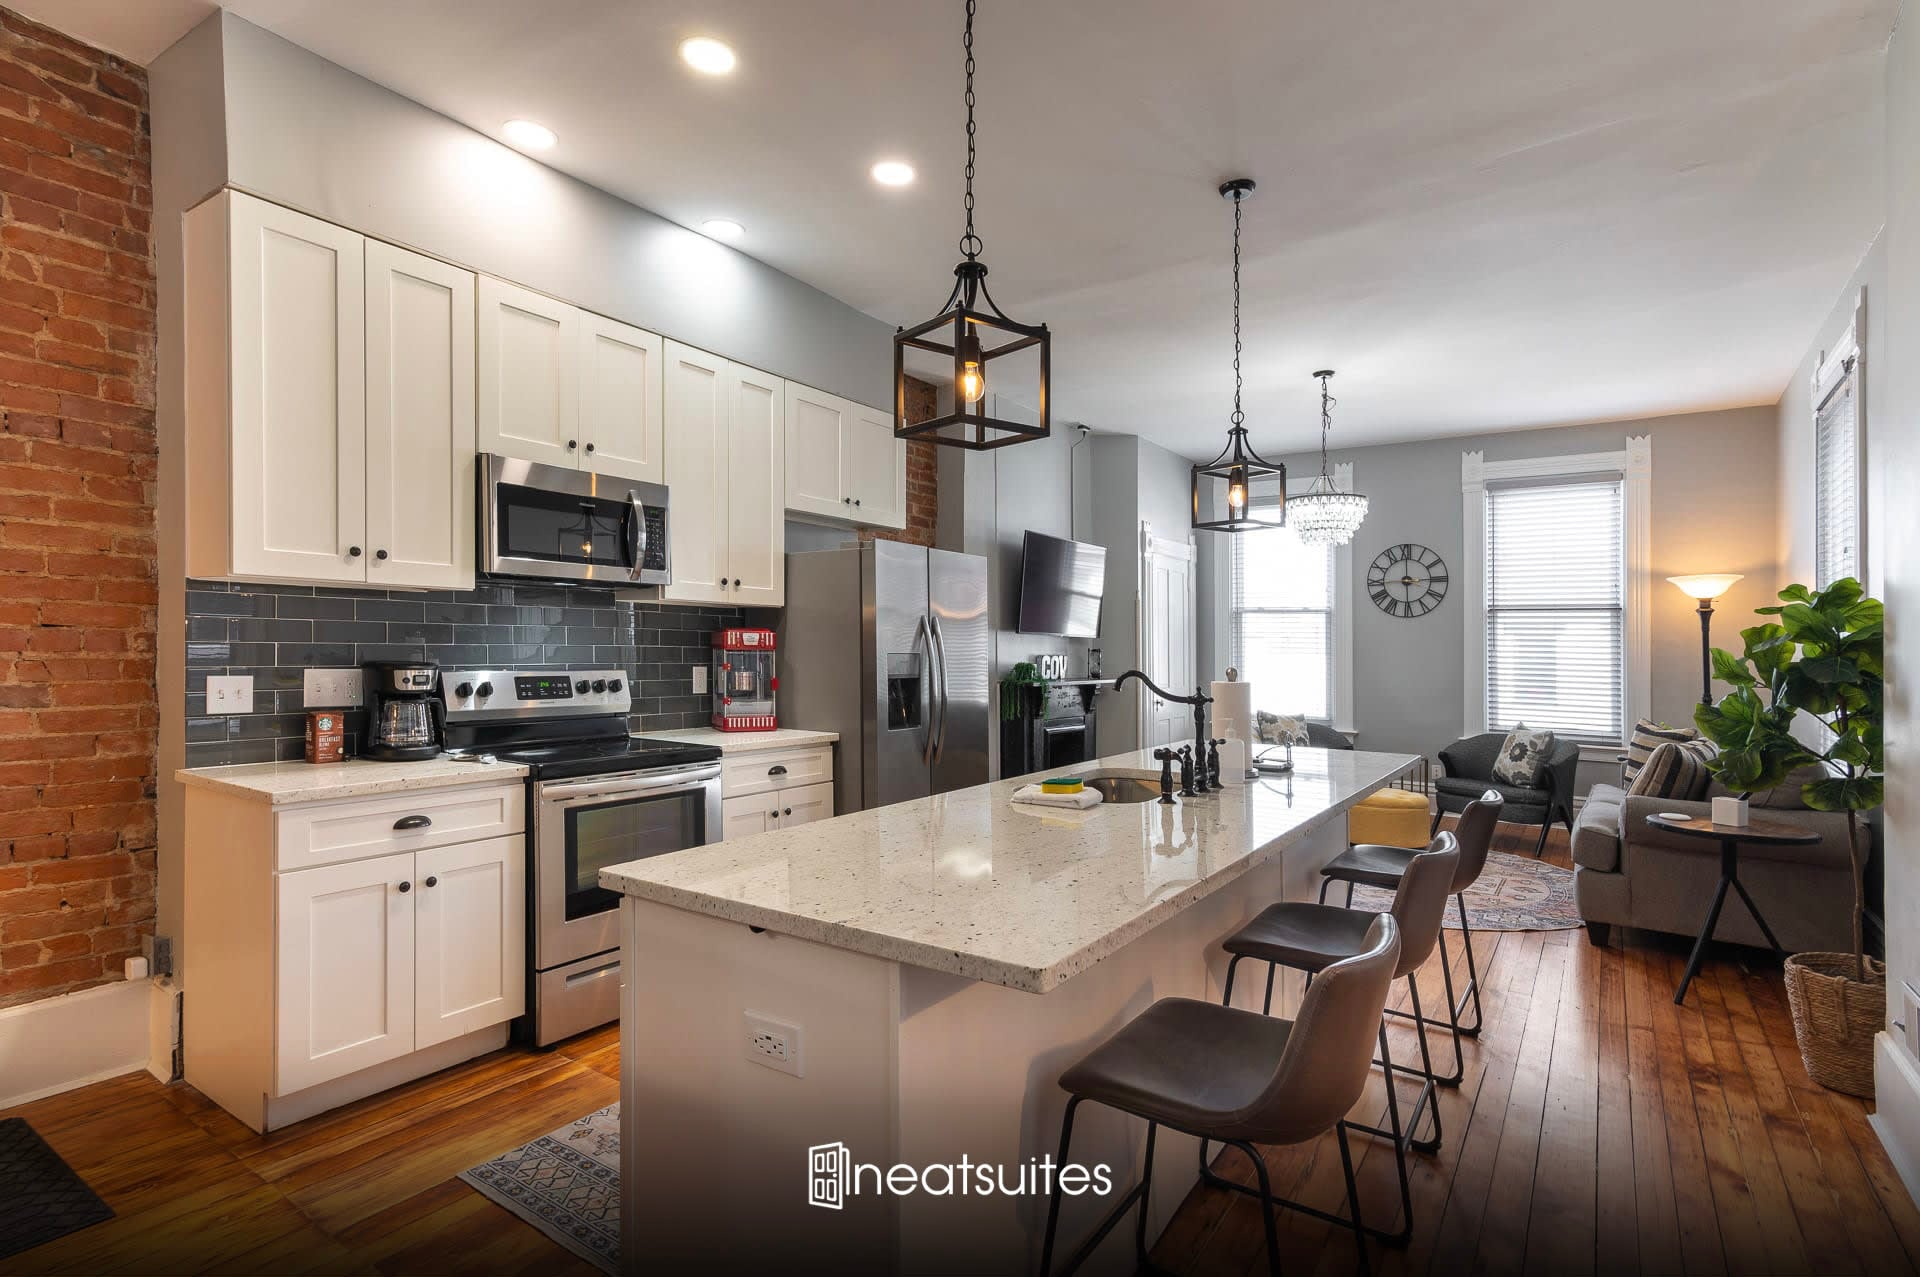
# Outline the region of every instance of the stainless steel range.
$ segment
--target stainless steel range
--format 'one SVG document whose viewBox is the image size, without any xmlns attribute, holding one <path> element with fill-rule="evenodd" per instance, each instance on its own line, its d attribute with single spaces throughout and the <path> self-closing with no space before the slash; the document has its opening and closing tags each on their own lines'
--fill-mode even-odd
<svg viewBox="0 0 1920 1277">
<path fill-rule="evenodd" d="M 719 748 L 629 736 L 631 698 L 622 670 L 455 670 L 442 673 L 448 751 L 529 766 L 528 822 L 531 1037 L 541 1046 L 617 1019 L 619 1006 L 618 895 L 597 885 L 600 868 L 718 841 L 722 832 Z"/>
</svg>

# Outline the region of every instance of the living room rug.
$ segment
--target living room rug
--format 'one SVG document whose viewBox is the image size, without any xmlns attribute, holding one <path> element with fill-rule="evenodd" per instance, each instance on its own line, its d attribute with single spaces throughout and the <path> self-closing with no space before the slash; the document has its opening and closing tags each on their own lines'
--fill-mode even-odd
<svg viewBox="0 0 1920 1277">
<path fill-rule="evenodd" d="M 618 1271 L 620 1251 L 619 1182 L 620 1107 L 617 1103 L 598 1110 L 485 1163 L 463 1172 L 459 1177 L 593 1265 L 610 1274 Z"/>
<path fill-rule="evenodd" d="M 1475 931 L 1541 931 L 1574 929 L 1583 925 L 1573 899 L 1573 871 L 1529 857 L 1496 851 L 1490 853 L 1480 878 L 1464 893 L 1471 925 Z M 1353 894 L 1353 907 L 1382 913 L 1392 907 L 1392 891 L 1359 885 Z M 1458 909 L 1449 908 L 1444 918 L 1446 927 L 1459 930 Z M 1338 883 L 1327 892 L 1329 901 L 1340 904 L 1343 897 Z"/>
<path fill-rule="evenodd" d="M 23 1118 L 0 1120 L 0 1200 L 6 1203 L 0 1211 L 0 1260 L 78 1230 L 114 1217 L 114 1212 Z"/>
</svg>

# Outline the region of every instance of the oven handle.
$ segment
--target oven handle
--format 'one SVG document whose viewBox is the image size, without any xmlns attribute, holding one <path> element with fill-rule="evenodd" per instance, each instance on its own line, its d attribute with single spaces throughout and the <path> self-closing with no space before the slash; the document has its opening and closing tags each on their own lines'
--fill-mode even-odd
<svg viewBox="0 0 1920 1277">
<path fill-rule="evenodd" d="M 571 783 L 543 783 L 538 786 L 538 801 L 570 802 L 593 798 L 621 796 L 660 790 L 694 789 L 719 778 L 722 770 L 717 764 L 659 775 L 615 778 L 590 778 Z"/>
<path fill-rule="evenodd" d="M 648 546 L 645 522 L 645 507 L 636 491 L 628 490 L 630 528 L 627 540 L 631 562 L 629 579 L 637 581 L 641 578 L 644 568 Z"/>
</svg>

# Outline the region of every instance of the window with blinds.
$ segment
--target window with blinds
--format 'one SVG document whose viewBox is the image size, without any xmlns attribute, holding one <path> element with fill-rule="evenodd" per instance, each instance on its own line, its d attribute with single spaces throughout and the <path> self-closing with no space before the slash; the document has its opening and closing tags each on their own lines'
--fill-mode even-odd
<svg viewBox="0 0 1920 1277">
<path fill-rule="evenodd" d="M 1489 486 L 1485 494 L 1486 722 L 1489 730 L 1507 730 L 1520 723 L 1580 742 L 1620 742 L 1624 737 L 1625 564 L 1622 480 L 1613 477 Z"/>
<path fill-rule="evenodd" d="M 1858 546 L 1860 533 L 1856 359 L 1848 358 L 1840 366 L 1840 375 L 1829 387 L 1816 408 L 1815 439 L 1815 587 L 1821 589 L 1842 578 L 1860 576 Z"/>
<path fill-rule="evenodd" d="M 1292 528 L 1281 528 L 1235 533 L 1231 538 L 1231 656 L 1243 679 L 1254 684 L 1258 707 L 1282 713 L 1302 713 L 1314 719 L 1329 720 L 1332 714 L 1334 666 L 1333 653 L 1334 550 L 1330 545 L 1303 543 Z"/>
</svg>

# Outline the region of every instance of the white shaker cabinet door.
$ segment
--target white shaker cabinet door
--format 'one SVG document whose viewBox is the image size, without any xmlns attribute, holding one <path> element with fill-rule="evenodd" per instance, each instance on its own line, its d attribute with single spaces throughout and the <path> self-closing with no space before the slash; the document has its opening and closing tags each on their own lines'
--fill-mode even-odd
<svg viewBox="0 0 1920 1277">
<path fill-rule="evenodd" d="M 415 1050 L 422 1049 L 519 1016 L 525 1010 L 526 934 L 525 838 L 516 835 L 415 852 L 416 965 Z"/>
<path fill-rule="evenodd" d="M 846 400 L 788 380 L 785 399 L 786 462 L 785 507 L 797 513 L 839 519 L 853 519 L 852 498 L 847 488 L 851 404 Z"/>
<path fill-rule="evenodd" d="M 893 529 L 905 528 L 905 496 L 906 442 L 893 437 L 892 413 L 855 404 L 851 410 L 848 489 L 853 501 L 852 517 L 856 522 Z"/>
<path fill-rule="evenodd" d="M 670 494 L 672 583 L 661 591 L 664 601 L 686 603 L 709 602 L 721 603 L 729 601 L 728 506 L 729 361 L 703 351 L 669 341 L 665 343 L 665 443 Z"/>
<path fill-rule="evenodd" d="M 765 832 L 777 826 L 771 822 L 778 818 L 769 815 L 778 810 L 772 795 L 751 795 L 742 797 L 725 799 L 723 803 L 723 840 L 735 839 Z"/>
<path fill-rule="evenodd" d="M 284 1096 L 410 1053 L 415 1049 L 414 854 L 405 853 L 277 875 L 276 1094 Z"/>
<path fill-rule="evenodd" d="M 579 408 L 580 468 L 638 481 L 664 483 L 661 371 L 664 341 L 659 336 L 592 313 L 581 312 L 581 378 Z"/>
<path fill-rule="evenodd" d="M 785 472 L 784 384 L 781 379 L 738 364 L 730 364 L 727 378 L 730 419 L 727 458 L 727 522 L 729 601 L 742 606 L 780 607 L 784 604 L 785 532 L 784 506 Z"/>
<path fill-rule="evenodd" d="M 365 581 L 364 239 L 351 231 L 242 195 L 231 198 L 229 259 L 231 440 L 230 469 L 230 567 L 234 576 L 333 582 Z"/>
<path fill-rule="evenodd" d="M 579 407 L 580 311 L 564 303 L 483 275 L 478 282 L 478 449 L 512 458 L 570 468 L 580 468 Z"/>
<path fill-rule="evenodd" d="M 469 589 L 474 585 L 475 525 L 475 278 L 471 273 L 375 240 L 366 243 L 367 448 L 367 582 L 374 586 Z"/>
</svg>

